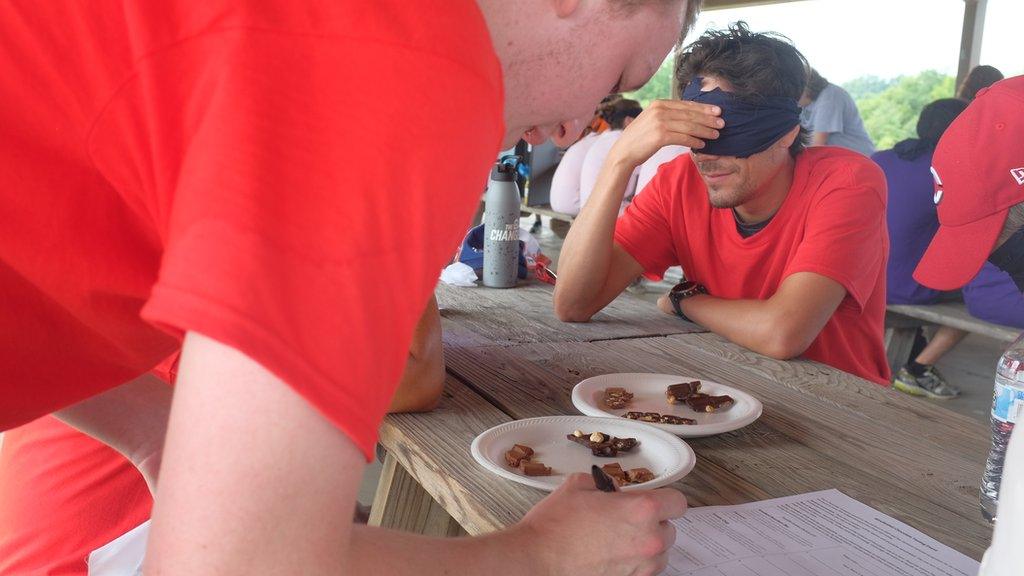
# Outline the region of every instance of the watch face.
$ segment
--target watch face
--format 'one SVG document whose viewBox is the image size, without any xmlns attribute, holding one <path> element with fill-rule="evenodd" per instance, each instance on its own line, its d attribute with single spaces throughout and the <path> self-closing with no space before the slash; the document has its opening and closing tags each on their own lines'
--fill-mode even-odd
<svg viewBox="0 0 1024 576">
<path fill-rule="evenodd" d="M 697 283 L 694 281 L 686 281 L 676 284 L 671 290 L 672 293 L 679 294 L 692 290 L 697 287 Z"/>
</svg>

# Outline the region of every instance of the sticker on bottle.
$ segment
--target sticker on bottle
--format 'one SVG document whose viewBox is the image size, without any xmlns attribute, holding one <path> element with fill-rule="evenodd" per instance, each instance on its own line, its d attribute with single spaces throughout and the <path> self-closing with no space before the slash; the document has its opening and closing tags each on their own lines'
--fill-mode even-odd
<svg viewBox="0 0 1024 576">
<path fill-rule="evenodd" d="M 1005 385 L 997 381 L 995 384 L 992 413 L 992 417 L 999 421 L 1009 423 L 1016 423 L 1024 413 L 1024 389 L 1020 389 L 1013 386 Z"/>
</svg>

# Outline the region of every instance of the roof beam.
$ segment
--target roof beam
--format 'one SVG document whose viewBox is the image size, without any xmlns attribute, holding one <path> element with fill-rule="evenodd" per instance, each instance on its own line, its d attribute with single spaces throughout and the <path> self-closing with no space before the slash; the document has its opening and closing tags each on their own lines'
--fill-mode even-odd
<svg viewBox="0 0 1024 576">
<path fill-rule="evenodd" d="M 704 0 L 702 6 L 702 11 L 709 11 L 714 10 L 765 5 L 778 4 L 805 0 Z"/>
<path fill-rule="evenodd" d="M 965 4 L 956 86 L 961 84 L 971 69 L 979 63 L 985 18 L 985 13 L 988 0 L 964 0 Z"/>
</svg>

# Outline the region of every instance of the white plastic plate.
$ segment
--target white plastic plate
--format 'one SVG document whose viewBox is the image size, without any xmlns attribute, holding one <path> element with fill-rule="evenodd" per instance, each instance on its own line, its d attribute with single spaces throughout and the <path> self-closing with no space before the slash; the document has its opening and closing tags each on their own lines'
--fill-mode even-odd
<svg viewBox="0 0 1024 576">
<path fill-rule="evenodd" d="M 714 382 L 689 376 L 643 373 L 619 373 L 602 375 L 586 379 L 577 384 L 572 391 L 572 402 L 579 411 L 589 416 L 610 417 L 627 421 L 622 415 L 630 411 L 653 412 L 678 416 L 697 420 L 695 425 L 674 425 L 655 423 L 645 423 L 681 437 L 700 437 L 724 433 L 744 427 L 758 419 L 762 412 L 762 403 L 752 396 L 738 389 Z M 668 404 L 666 400 L 666 390 L 669 385 L 692 380 L 701 380 L 701 392 L 716 395 L 728 394 L 736 401 L 732 406 L 712 413 L 696 412 L 683 404 Z M 603 401 L 604 390 L 610 387 L 621 387 L 635 395 L 626 408 L 616 410 L 605 407 Z"/>
<path fill-rule="evenodd" d="M 622 487 L 624 491 L 650 489 L 670 484 L 682 478 L 691 471 L 695 464 L 695 454 L 686 443 L 673 435 L 637 421 L 567 415 L 519 420 L 499 425 L 480 434 L 472 443 L 471 453 L 478 463 L 489 471 L 513 481 L 547 491 L 555 490 L 569 474 L 580 472 L 590 474 L 592 464 L 602 465 L 617 462 L 625 469 L 645 467 L 656 475 L 650 482 Z M 629 437 L 638 439 L 639 445 L 630 451 L 611 458 L 597 457 L 586 447 L 567 439 L 575 430 L 591 433 L 597 431 L 617 437 Z M 503 455 L 517 443 L 534 448 L 534 459 L 552 468 L 552 476 L 526 476 L 506 463 Z"/>
</svg>

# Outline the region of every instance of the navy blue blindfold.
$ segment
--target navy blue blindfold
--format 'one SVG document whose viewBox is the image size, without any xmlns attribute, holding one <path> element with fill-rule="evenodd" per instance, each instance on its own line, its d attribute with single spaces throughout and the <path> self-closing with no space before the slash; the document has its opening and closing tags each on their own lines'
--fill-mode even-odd
<svg viewBox="0 0 1024 576">
<path fill-rule="evenodd" d="M 771 96 L 758 98 L 756 103 L 748 102 L 718 88 L 705 92 L 701 91 L 703 77 L 695 77 L 683 92 L 682 99 L 717 106 L 721 109 L 725 127 L 719 130 L 720 136 L 716 139 L 705 140 L 705 147 L 695 151 L 699 153 L 745 158 L 768 149 L 772 144 L 800 123 L 800 109 L 796 100 L 787 97 Z"/>
</svg>

